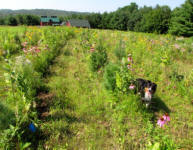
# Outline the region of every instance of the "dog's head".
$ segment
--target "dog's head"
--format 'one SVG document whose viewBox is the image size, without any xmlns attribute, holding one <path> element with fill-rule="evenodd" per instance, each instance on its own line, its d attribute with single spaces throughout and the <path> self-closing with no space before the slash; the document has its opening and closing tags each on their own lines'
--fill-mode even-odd
<svg viewBox="0 0 193 150">
<path fill-rule="evenodd" d="M 148 81 L 146 87 L 144 88 L 144 92 L 148 92 L 152 95 L 156 92 L 157 86 L 156 84 L 150 81 Z"/>
</svg>

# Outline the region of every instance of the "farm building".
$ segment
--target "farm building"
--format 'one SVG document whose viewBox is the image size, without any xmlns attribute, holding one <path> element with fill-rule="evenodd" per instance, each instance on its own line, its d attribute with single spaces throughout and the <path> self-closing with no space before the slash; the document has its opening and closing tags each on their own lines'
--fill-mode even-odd
<svg viewBox="0 0 193 150">
<path fill-rule="evenodd" d="M 41 26 L 45 26 L 50 25 L 50 26 L 54 25 L 52 26 L 56 25 L 60 25 L 60 21 L 58 17 L 57 19 L 57 16 L 53 16 L 49 17 L 45 16 L 41 16 L 40 24 Z"/>
<path fill-rule="evenodd" d="M 66 22 L 66 26 L 79 27 L 86 28 L 90 28 L 90 24 L 89 24 L 88 20 L 84 20 L 72 19 L 73 20 L 69 20 Z"/>
</svg>

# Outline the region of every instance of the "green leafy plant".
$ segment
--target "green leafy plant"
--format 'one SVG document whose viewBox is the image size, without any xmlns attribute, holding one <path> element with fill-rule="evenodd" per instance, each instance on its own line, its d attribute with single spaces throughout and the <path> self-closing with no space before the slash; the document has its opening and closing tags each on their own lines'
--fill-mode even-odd
<svg viewBox="0 0 193 150">
<path fill-rule="evenodd" d="M 102 41 L 102 39 L 100 39 L 99 42 L 98 42 L 94 52 L 91 53 L 90 60 L 90 66 L 92 71 L 95 72 L 97 71 L 106 65 L 108 61 L 108 57 L 106 51 L 106 49 Z"/>
<path fill-rule="evenodd" d="M 115 91 L 116 87 L 116 75 L 120 70 L 119 66 L 115 64 L 110 63 L 105 67 L 104 76 L 104 84 L 106 88 L 107 89 L 113 91 Z"/>
<path fill-rule="evenodd" d="M 118 44 L 117 44 L 115 49 L 114 52 L 115 56 L 119 59 L 117 60 L 120 60 L 124 57 L 126 57 L 125 44 L 123 40 L 121 39 Z"/>
</svg>

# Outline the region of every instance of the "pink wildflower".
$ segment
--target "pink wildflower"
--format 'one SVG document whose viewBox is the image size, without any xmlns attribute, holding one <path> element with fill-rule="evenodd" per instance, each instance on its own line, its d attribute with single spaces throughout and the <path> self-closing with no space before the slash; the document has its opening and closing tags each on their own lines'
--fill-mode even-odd
<svg viewBox="0 0 193 150">
<path fill-rule="evenodd" d="M 163 126 L 166 122 L 164 118 L 162 117 L 158 120 L 157 124 L 161 127 L 163 127 Z"/>
<path fill-rule="evenodd" d="M 24 48 L 22 49 L 24 53 L 27 53 L 27 50 Z"/>
<path fill-rule="evenodd" d="M 130 90 L 133 90 L 135 87 L 132 83 L 129 87 Z"/>
<path fill-rule="evenodd" d="M 128 61 L 129 63 L 133 63 L 132 55 L 130 54 L 128 54 Z"/>
<path fill-rule="evenodd" d="M 128 57 L 128 62 L 131 62 L 132 64 L 133 60 L 132 57 Z"/>
<path fill-rule="evenodd" d="M 174 44 L 174 46 L 176 49 L 180 49 L 180 45 L 176 44 Z"/>
<path fill-rule="evenodd" d="M 38 49 L 36 49 L 35 52 L 38 53 L 41 51 Z"/>
<path fill-rule="evenodd" d="M 23 45 L 21 46 L 25 47 L 27 44 L 27 42 L 25 42 L 21 44 Z"/>
<path fill-rule="evenodd" d="M 163 115 L 164 120 L 168 122 L 170 121 L 170 118 L 168 114 L 167 113 Z"/>
<path fill-rule="evenodd" d="M 95 51 L 94 47 L 91 47 L 90 50 L 90 52 L 94 52 Z"/>
</svg>

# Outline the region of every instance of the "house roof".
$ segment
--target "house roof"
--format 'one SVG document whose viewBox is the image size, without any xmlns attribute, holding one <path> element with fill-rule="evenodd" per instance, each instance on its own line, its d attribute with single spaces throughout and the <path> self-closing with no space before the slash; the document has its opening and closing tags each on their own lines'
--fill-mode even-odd
<svg viewBox="0 0 193 150">
<path fill-rule="evenodd" d="M 72 19 L 73 20 L 68 20 L 68 22 L 72 25 L 70 26 L 82 27 L 86 27 L 90 28 L 90 24 L 89 24 L 88 20 L 84 20 Z"/>
<path fill-rule="evenodd" d="M 41 22 L 43 22 L 47 23 L 51 21 L 55 23 L 59 23 L 60 22 L 59 18 L 55 17 L 41 17 Z"/>
</svg>

